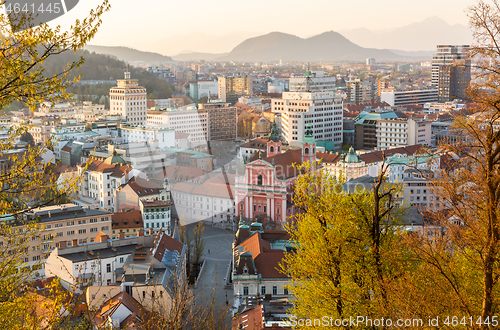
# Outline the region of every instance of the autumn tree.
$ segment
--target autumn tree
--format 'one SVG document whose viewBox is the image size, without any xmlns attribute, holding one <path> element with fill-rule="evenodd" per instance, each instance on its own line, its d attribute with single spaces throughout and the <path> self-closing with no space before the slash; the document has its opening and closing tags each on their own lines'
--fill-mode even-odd
<svg viewBox="0 0 500 330">
<path fill-rule="evenodd" d="M 71 297 L 58 295 L 57 282 L 52 291 L 55 294 L 42 304 L 25 284 L 32 277 L 37 267 L 24 267 L 28 243 L 40 235 L 41 227 L 35 223 L 23 223 L 21 214 L 35 207 L 53 202 L 63 194 L 70 193 L 75 190 L 77 180 L 73 179 L 66 183 L 64 190 L 54 189 L 54 182 L 45 178 L 49 164 L 40 161 L 50 143 L 38 146 L 30 146 L 22 152 L 12 152 L 17 139 L 27 134 L 28 127 L 12 125 L 10 129 L 8 138 L 0 141 L 0 154 L 2 158 L 0 165 L 0 235 L 2 242 L 0 250 L 0 329 L 44 328 L 63 327 L 65 317 L 72 314 L 59 312 L 71 310 Z M 110 8 L 108 1 L 104 0 L 102 4 L 92 10 L 86 18 L 76 21 L 68 31 L 62 31 L 60 27 L 52 28 L 45 24 L 18 32 L 13 33 L 8 17 L 4 14 L 0 15 L 0 108 L 5 108 L 13 102 L 20 102 L 34 110 L 42 101 L 56 102 L 67 97 L 64 89 L 78 79 L 68 79 L 69 73 L 83 63 L 83 58 L 67 64 L 63 70 L 53 75 L 46 75 L 43 64 L 49 58 L 65 52 L 72 52 L 82 48 L 90 40 L 94 37 L 101 22 L 101 15 Z M 17 22 L 29 25 L 30 16 L 23 16 Z M 42 309 L 42 315 L 36 314 Z"/>
<path fill-rule="evenodd" d="M 361 314 L 371 318 L 392 317 L 398 312 L 391 305 L 393 282 L 397 280 L 407 267 L 407 258 L 402 252 L 403 246 L 401 242 L 400 217 L 403 209 L 396 205 L 399 187 L 386 182 L 388 165 L 384 164 L 377 180 L 373 181 L 373 191 L 358 189 L 350 193 L 344 190 L 342 183 L 322 169 L 317 169 L 320 163 L 311 165 L 307 163 L 299 168 L 304 173 L 298 177 L 295 188 L 294 204 L 302 211 L 291 219 L 291 223 L 287 228 L 297 252 L 288 254 L 281 266 L 283 271 L 291 277 L 290 289 L 295 297 L 293 313 L 299 318 L 320 318 L 325 315 L 335 318 L 355 317 Z"/>
</svg>

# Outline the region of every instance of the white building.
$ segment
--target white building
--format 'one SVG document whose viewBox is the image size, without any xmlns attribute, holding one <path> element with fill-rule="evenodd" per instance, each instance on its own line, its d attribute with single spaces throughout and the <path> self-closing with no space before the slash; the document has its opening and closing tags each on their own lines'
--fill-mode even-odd
<svg viewBox="0 0 500 330">
<path fill-rule="evenodd" d="M 402 146 L 421 144 L 430 146 L 432 143 L 432 122 L 430 121 L 420 120 L 412 118 L 387 118 L 385 119 L 379 119 L 376 124 L 377 149 L 382 150 Z"/>
<path fill-rule="evenodd" d="M 324 71 L 307 71 L 304 76 L 296 77 L 290 77 L 289 82 L 289 90 L 294 92 L 305 91 L 335 91 L 336 77 L 334 76 L 324 76 Z"/>
<path fill-rule="evenodd" d="M 147 93 L 145 88 L 138 85 L 138 79 L 130 79 L 130 72 L 125 72 L 125 79 L 117 80 L 117 87 L 111 88 L 109 93 L 110 99 L 110 114 L 119 114 L 122 118 L 126 120 L 126 123 L 136 125 L 143 125 L 146 123 L 147 113 Z"/>
<path fill-rule="evenodd" d="M 215 98 L 218 96 L 219 86 L 217 79 L 216 81 L 199 81 L 197 82 L 198 94 L 198 98 L 201 99 L 201 98 L 211 96 L 211 98 Z"/>
<path fill-rule="evenodd" d="M 315 140 L 334 141 L 336 148 L 341 148 L 343 139 L 343 103 L 341 98 L 336 96 L 332 90 L 326 92 L 286 92 L 282 94 L 282 99 L 272 99 L 272 112 L 281 115 L 281 131 L 284 141 L 293 146 L 301 146 L 304 136 L 306 124 L 311 123 L 313 130 Z"/>
<path fill-rule="evenodd" d="M 388 89 L 381 90 L 381 101 L 386 102 L 391 106 L 398 106 L 414 104 L 423 104 L 432 102 L 436 102 L 438 98 L 438 89 L 434 88 L 417 90 L 397 90 L 393 88 Z"/>
<path fill-rule="evenodd" d="M 132 126 L 122 126 L 120 130 L 122 138 L 124 143 L 139 143 L 144 142 L 148 143 L 156 141 L 158 142 L 158 148 L 175 147 L 175 131 L 171 129 L 156 127 Z"/>
<path fill-rule="evenodd" d="M 148 110 L 147 121 L 147 126 L 152 127 L 159 127 L 172 130 L 179 133 L 185 133 L 189 134 L 189 142 L 195 146 L 200 145 L 205 145 L 209 135 L 208 112 L 198 112 L 196 105 L 187 106 L 178 108 L 156 109 L 152 109 Z"/>
</svg>

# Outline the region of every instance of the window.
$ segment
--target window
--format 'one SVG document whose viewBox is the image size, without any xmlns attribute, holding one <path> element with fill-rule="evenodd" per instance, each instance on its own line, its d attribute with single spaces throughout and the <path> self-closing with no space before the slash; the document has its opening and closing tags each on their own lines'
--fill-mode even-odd
<svg viewBox="0 0 500 330">
<path fill-rule="evenodd" d="M 67 224 L 67 226 L 73 226 L 74 225 L 74 221 L 68 221 Z"/>
<path fill-rule="evenodd" d="M 262 185 L 262 175 L 259 175 L 258 178 L 258 182 L 257 183 L 258 185 Z"/>
<path fill-rule="evenodd" d="M 277 295 L 278 293 L 277 286 L 273 286 L 273 295 Z"/>
<path fill-rule="evenodd" d="M 78 224 L 81 225 L 82 224 L 86 224 L 86 220 L 78 220 Z"/>
<path fill-rule="evenodd" d="M 56 235 L 56 237 L 62 237 L 63 236 L 63 232 L 57 232 Z"/>
<path fill-rule="evenodd" d="M 63 224 L 61 223 L 56 223 L 55 226 L 55 228 L 59 228 L 63 226 Z"/>
<path fill-rule="evenodd" d="M 256 205 L 253 205 L 253 211 L 256 212 Z"/>
<path fill-rule="evenodd" d="M 124 257 L 120 257 L 119 261 L 120 260 L 119 262 L 122 263 L 124 262 Z"/>
<path fill-rule="evenodd" d="M 244 287 L 243 288 L 243 295 L 248 295 L 248 287 L 246 286 Z"/>
<path fill-rule="evenodd" d="M 109 230 L 109 226 L 105 226 L 101 227 L 102 232 L 103 231 L 105 231 Z"/>
<path fill-rule="evenodd" d="M 85 229 L 81 229 L 77 231 L 79 232 L 77 233 L 82 234 L 86 234 L 87 230 Z"/>
<path fill-rule="evenodd" d="M 92 218 L 91 220 L 90 218 L 90 223 L 96 223 L 97 222 L 97 218 Z"/>
<path fill-rule="evenodd" d="M 266 294 L 266 288 L 267 287 L 263 286 L 261 288 L 261 294 L 264 295 Z"/>
<path fill-rule="evenodd" d="M 40 256 L 39 255 L 37 256 L 33 256 L 32 260 L 35 261 L 36 261 L 40 260 Z"/>
<path fill-rule="evenodd" d="M 267 210 L 266 206 L 263 206 L 263 212 L 266 213 L 267 211 Z"/>
<path fill-rule="evenodd" d="M 288 289 L 286 288 L 284 288 L 284 295 L 288 295 L 289 293 L 288 294 Z"/>
<path fill-rule="evenodd" d="M 92 233 L 93 232 L 97 232 L 98 230 L 98 228 L 96 227 L 92 228 L 90 228 L 90 232 Z"/>
<path fill-rule="evenodd" d="M 73 230 L 71 231 L 67 231 L 67 236 L 71 236 L 75 234 L 75 231 Z"/>
<path fill-rule="evenodd" d="M 107 273 L 110 273 L 111 271 L 111 264 L 107 264 L 106 267 Z"/>
<path fill-rule="evenodd" d="M 146 292 L 145 291 L 141 292 L 143 293 L 143 298 L 147 297 L 146 296 Z"/>
</svg>

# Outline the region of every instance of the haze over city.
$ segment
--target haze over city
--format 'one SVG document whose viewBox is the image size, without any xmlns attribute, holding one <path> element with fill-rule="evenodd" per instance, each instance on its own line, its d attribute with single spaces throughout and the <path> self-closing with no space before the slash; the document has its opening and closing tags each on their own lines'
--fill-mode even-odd
<svg viewBox="0 0 500 330">
<path fill-rule="evenodd" d="M 403 1 L 387 0 L 379 1 L 359 0 L 344 2 L 319 0 L 307 1 L 264 1 L 242 2 L 225 0 L 176 2 L 156 0 L 141 2 L 126 0 L 111 0 L 112 10 L 104 16 L 103 23 L 91 45 L 124 46 L 147 51 L 154 51 L 167 55 L 189 52 L 206 52 L 219 53 L 228 52 L 239 43 L 248 38 L 276 31 L 295 35 L 302 38 L 306 38 L 331 30 L 341 33 L 355 29 L 364 28 L 378 32 L 385 32 L 436 16 L 450 25 L 460 24 L 466 26 L 468 21 L 465 11 L 471 1 L 461 0 L 433 1 L 429 0 L 415 1 Z M 101 2 L 97 0 L 81 1 L 72 11 L 50 23 L 51 25 L 60 24 L 65 27 Z M 401 50 L 424 50 L 429 51 L 434 49 L 414 49 L 407 48 Z M 364 47 L 372 46 L 359 44 Z"/>
</svg>

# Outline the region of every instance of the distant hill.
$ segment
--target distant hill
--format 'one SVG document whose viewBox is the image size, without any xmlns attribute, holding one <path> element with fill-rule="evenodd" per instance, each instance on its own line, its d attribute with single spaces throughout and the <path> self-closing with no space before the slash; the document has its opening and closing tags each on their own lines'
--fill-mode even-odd
<svg viewBox="0 0 500 330">
<path fill-rule="evenodd" d="M 305 39 L 296 36 L 279 32 L 274 32 L 261 36 L 248 39 L 238 45 L 227 55 L 218 59 L 221 60 L 246 61 L 277 61 L 281 60 L 288 61 L 364 61 L 367 57 L 372 57 L 378 60 L 402 60 L 406 58 L 386 49 L 363 48 L 355 44 L 337 32 L 331 31 Z"/>
<path fill-rule="evenodd" d="M 398 28 L 387 31 L 373 31 L 363 28 L 349 30 L 339 31 L 340 33 L 353 42 L 364 47 L 372 47 L 403 50 L 404 51 L 435 51 L 438 44 L 470 44 L 472 41 L 472 34 L 470 29 L 465 25 L 460 24 L 450 25 L 439 17 L 433 16 L 421 22 L 414 23 Z"/>
<path fill-rule="evenodd" d="M 100 46 L 88 45 L 84 48 L 91 52 L 108 55 L 115 57 L 120 60 L 127 62 L 139 61 L 150 62 L 165 62 L 172 61 L 171 57 L 163 55 L 156 53 L 140 51 L 138 50 L 126 47 L 116 47 Z"/>
</svg>

